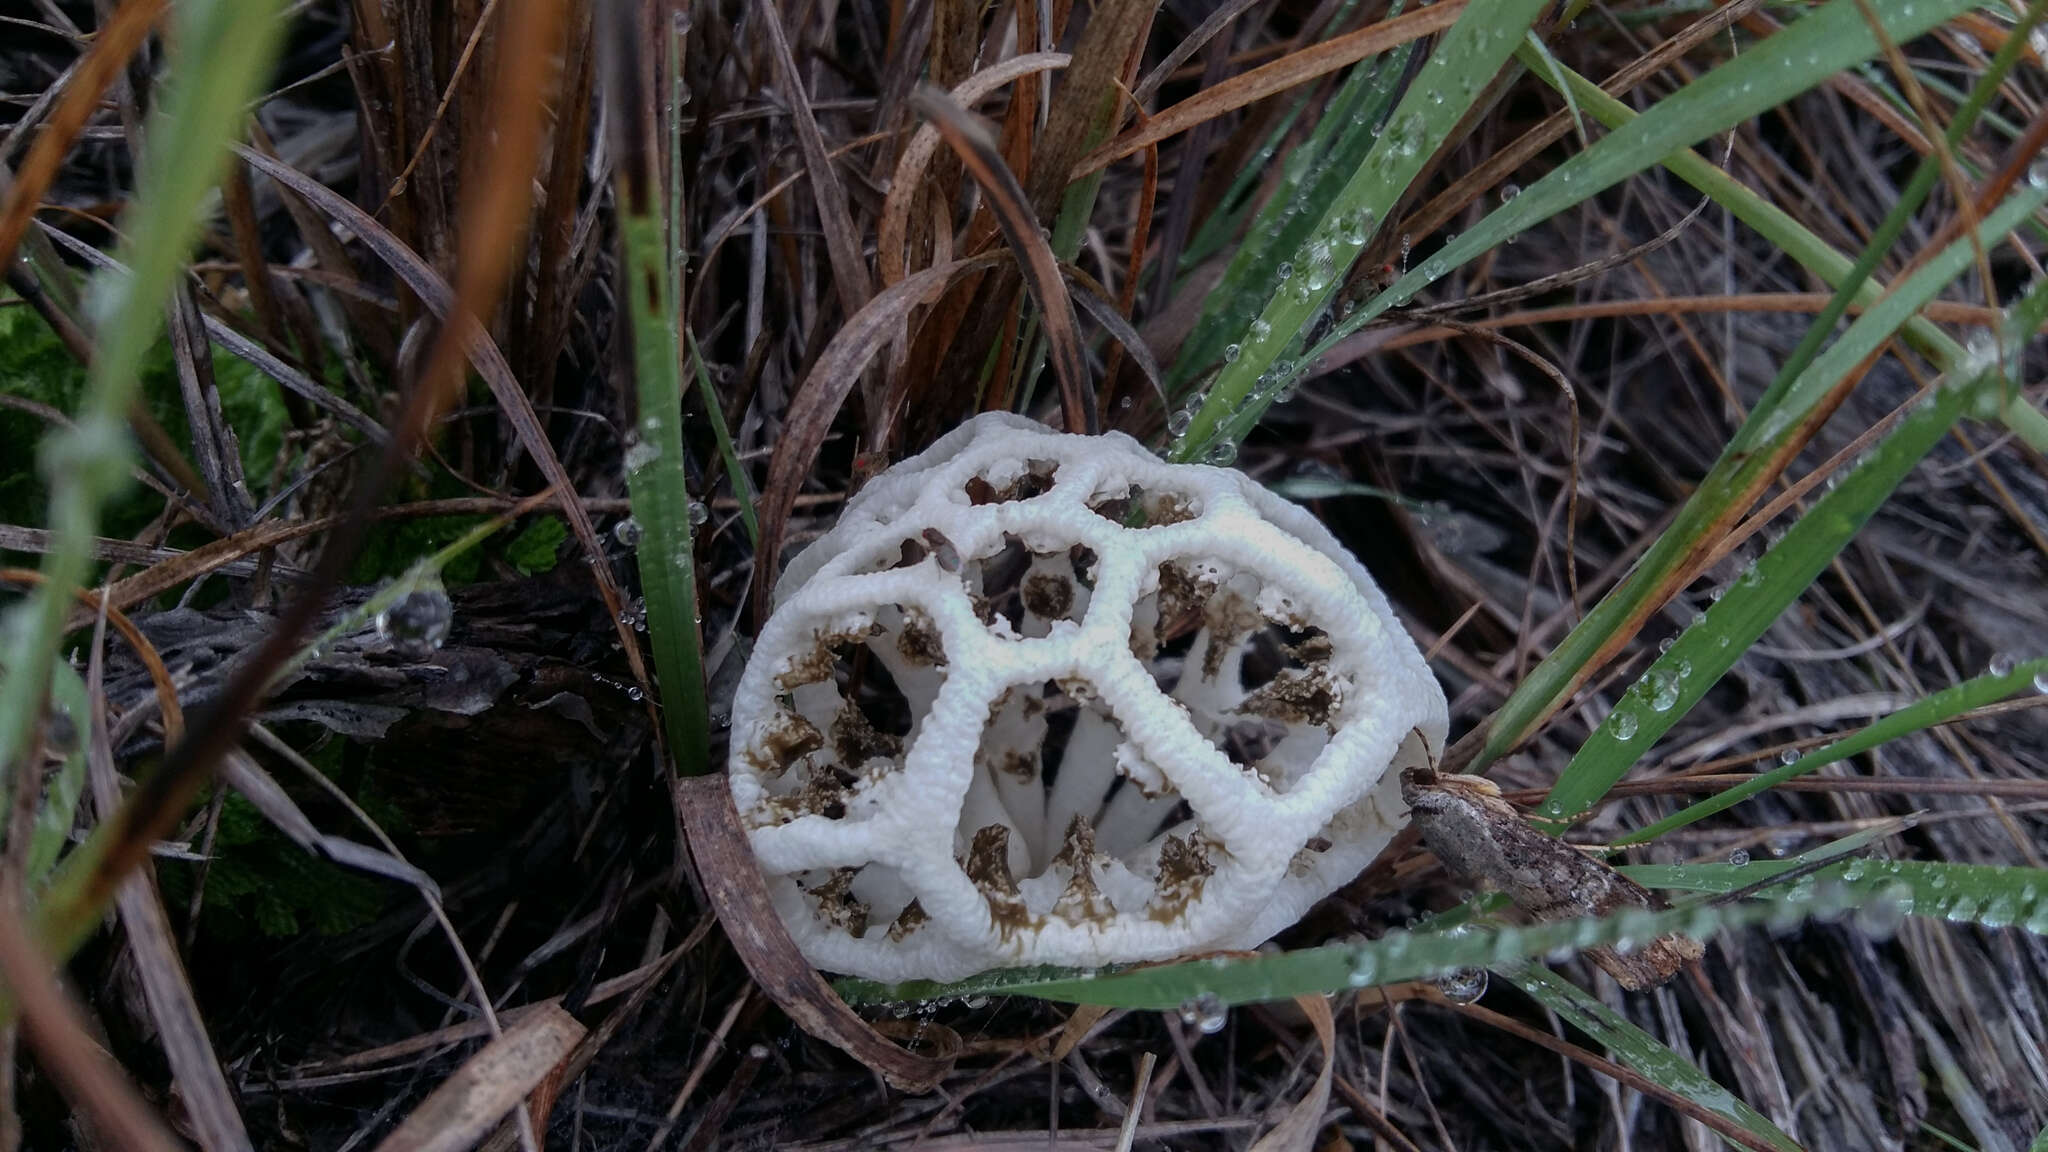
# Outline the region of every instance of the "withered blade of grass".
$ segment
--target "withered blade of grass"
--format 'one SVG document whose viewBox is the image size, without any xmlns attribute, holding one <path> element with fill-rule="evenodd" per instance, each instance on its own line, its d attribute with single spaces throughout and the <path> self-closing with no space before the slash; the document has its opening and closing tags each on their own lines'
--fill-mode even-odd
<svg viewBox="0 0 2048 1152">
<path fill-rule="evenodd" d="M 910 247 L 907 240 L 919 203 L 919 194 L 941 142 L 937 127 L 928 124 L 918 130 L 896 160 L 877 228 L 877 265 L 884 288 L 909 274 Z M 974 74 L 952 89 L 950 95 L 957 107 L 970 108 L 1006 85 L 1030 74 L 1066 67 L 1072 58 L 1063 53 L 1043 52 L 1011 58 Z"/>
<path fill-rule="evenodd" d="M 1094 434 L 1100 430 L 1085 354 L 1082 349 L 1074 307 L 1050 244 L 1040 230 L 1020 182 L 1002 159 L 996 140 L 983 124 L 935 89 L 922 89 L 913 96 L 913 105 L 930 119 L 976 181 L 1016 257 L 1025 282 L 1038 306 L 1060 392 L 1068 431 Z"/>
<path fill-rule="evenodd" d="M 573 317 L 573 300 L 587 282 L 590 263 L 570 258 L 576 234 L 582 176 L 592 114 L 594 46 L 592 24 L 588 9 L 580 5 L 572 11 L 567 60 L 555 122 L 535 240 L 536 259 L 520 268 L 522 287 L 511 299 L 529 303 L 531 323 L 513 326 L 513 362 L 532 366 L 527 390 L 541 407 L 553 398 L 555 376 Z"/>
<path fill-rule="evenodd" d="M 258 329 L 273 348 L 288 349 L 291 345 L 290 334 L 276 297 L 275 286 L 264 254 L 260 222 L 257 217 L 254 192 L 246 165 L 238 160 L 230 163 L 221 183 L 222 206 L 228 225 L 232 248 Z M 293 416 L 299 420 L 304 414 L 294 406 Z"/>
<path fill-rule="evenodd" d="M 1430 235 L 1455 217 L 1487 189 L 1500 185 L 1514 171 L 1573 130 L 1578 121 L 1573 109 L 1565 106 L 1505 146 L 1486 157 L 1463 178 L 1443 190 L 1403 220 L 1398 231 L 1420 236 Z M 1621 96 L 1760 6 L 1764 0 L 1737 0 L 1711 11 L 1616 72 L 1601 86 L 1612 95 Z"/>
<path fill-rule="evenodd" d="M 217 521 L 230 532 L 246 527 L 252 517 L 241 459 L 232 430 L 224 417 L 212 363 L 211 350 L 192 283 L 186 279 L 172 288 L 167 323 L 172 359 L 184 403 L 191 446 L 207 486 L 207 496 Z"/>
<path fill-rule="evenodd" d="M 1143 108 L 1177 70 L 1235 20 L 1256 5 L 1259 0 L 1227 0 L 1208 15 L 1201 24 L 1170 51 L 1134 88 L 1132 98 L 1135 105 Z M 1223 43 L 1227 57 L 1228 41 Z"/>
<path fill-rule="evenodd" d="M 1203 91 L 1151 117 L 1147 122 L 1078 159 L 1069 176 L 1076 179 L 1201 123 L 1394 48 L 1450 28 L 1464 9 L 1467 0 L 1444 1 L 1300 50 Z"/>
<path fill-rule="evenodd" d="M 860 236 L 852 221 L 845 191 L 832 164 L 786 35 L 781 14 L 775 0 L 758 0 L 757 9 L 777 82 L 791 114 L 791 121 L 805 160 L 833 274 L 834 287 L 843 312 L 850 316 L 859 310 L 872 295 L 872 285 L 862 251 Z"/>
<path fill-rule="evenodd" d="M 1052 221 L 1056 213 L 1065 215 L 1062 201 L 1088 173 L 1068 174 L 1082 154 L 1111 137 L 1125 115 L 1126 84 L 1135 78 L 1135 63 L 1150 29 L 1157 6 L 1152 0 L 1108 0 L 1095 6 L 1083 28 L 1070 65 L 1055 92 L 1045 128 L 1031 162 L 1028 202 L 1040 220 Z"/>
<path fill-rule="evenodd" d="M 0 892 L 0 983 L 4 983 L 22 1034 L 37 1057 L 40 1068 L 53 1081 L 85 1126 L 112 1147 L 139 1152 L 177 1152 L 180 1146 L 87 1030 L 82 1012 L 56 978 L 57 965 L 30 937 L 16 892 Z"/>
<path fill-rule="evenodd" d="M 56 180 L 73 145 L 167 5 L 165 0 L 125 0 L 95 33 L 90 46 L 21 166 L 0 215 L 0 267 L 12 265 L 15 253 L 43 197 Z"/>
<path fill-rule="evenodd" d="M 283 387 L 288 393 L 339 419 L 373 443 L 382 444 L 390 437 L 383 427 L 337 393 L 275 355 L 261 343 L 243 334 L 221 317 L 202 311 L 200 319 L 209 340 L 250 365 Z M 202 497 L 207 493 L 205 484 L 144 406 L 136 405 L 130 421 L 147 454 L 174 478 Z M 115 257 L 63 232 L 46 230 L 47 236 L 77 258 L 97 269 L 127 271 Z M 63 340 L 82 363 L 90 363 L 91 341 L 80 331 L 75 345 L 70 335 Z M 343 300 L 360 307 L 366 303 L 342 292 Z M 60 324 L 69 320 L 52 323 L 61 332 Z M 56 319 L 47 312 L 45 320 Z"/>
<path fill-rule="evenodd" d="M 952 1068 L 953 1061 L 914 1054 L 889 1041 L 851 1010 L 795 947 L 772 901 L 723 774 L 680 779 L 675 786 L 691 852 L 710 899 L 732 945 L 763 992 L 809 1035 L 834 1045 L 902 1091 L 916 1093 L 932 1090 Z"/>
<path fill-rule="evenodd" d="M 528 1096 L 585 1035 L 585 1027 L 558 1005 L 548 1004 L 520 1018 L 511 1028 L 468 1058 L 377 1146 L 377 1152 L 458 1152 L 473 1147 Z"/>
<path fill-rule="evenodd" d="M 471 212 L 459 274 L 465 290 L 453 293 L 410 251 L 354 206 L 293 169 L 244 148 L 240 152 L 251 164 L 353 224 L 360 239 L 386 257 L 426 300 L 438 296 L 446 323 L 377 466 L 364 476 L 351 495 L 348 513 L 337 522 L 308 583 L 289 601 L 260 646 L 242 663 L 157 771 L 145 778 L 103 831 L 106 849 L 85 869 L 67 875 L 63 888 L 37 910 L 44 940 L 66 955 L 89 931 L 121 880 L 145 859 L 151 844 L 169 834 L 229 748 L 239 739 L 242 723 L 299 646 L 363 543 L 386 488 L 402 473 L 452 390 L 445 381 L 460 383 L 463 358 L 473 359 L 561 497 L 561 506 L 591 556 L 603 555 L 590 522 L 527 399 L 474 317 L 488 314 L 502 284 L 531 204 L 529 192 L 547 85 L 535 70 L 551 68 L 561 12 L 558 2 L 522 6 L 507 35 L 506 67 L 500 73 L 502 105 L 509 108 L 487 166 L 496 194 Z M 603 565 L 594 566 L 613 619 L 618 620 L 617 594 Z M 647 680 L 630 630 L 620 624 L 635 675 Z"/>
<path fill-rule="evenodd" d="M 915 304 L 926 303 L 962 278 L 997 265 L 997 257 L 987 256 L 953 262 L 914 274 L 878 294 L 846 322 L 821 353 L 792 397 L 776 442 L 762 494 L 760 516 L 761 547 L 754 566 L 752 593 L 756 626 L 764 624 L 772 608 L 772 593 L 789 514 L 836 416 L 866 366 L 887 340 L 899 333 L 903 317 Z"/>
<path fill-rule="evenodd" d="M 1127 353 L 1150 385 L 1163 410 L 1170 407 L 1161 370 L 1142 336 L 1128 321 L 1118 303 L 1109 299 L 1105 288 L 1080 268 L 1070 264 L 1061 264 L 1061 269 L 1079 291 L 1072 294 L 1072 299 L 1115 339 L 1118 353 Z M 1126 280 L 1127 289 L 1135 280 Z"/>
<path fill-rule="evenodd" d="M 107 610 L 108 618 L 131 647 L 152 681 L 167 738 L 175 742 L 183 733 L 183 717 L 171 676 L 156 648 L 126 614 L 111 605 Z M 32 569 L 0 568 L 0 583 L 28 587 L 39 586 L 45 582 L 43 573 Z M 78 625 L 84 627 L 99 614 L 101 592 L 74 588 L 74 597 L 90 616 Z"/>
<path fill-rule="evenodd" d="M 576 488 L 547 439 L 546 430 L 500 349 L 475 323 L 469 323 L 467 351 L 469 361 L 500 406 L 499 415 L 510 424 L 555 491 L 558 503 L 576 538 L 590 556 L 603 555 L 587 505 L 569 496 Z M 445 317 L 451 314 L 455 299 L 449 287 L 418 254 L 353 203 L 281 161 L 244 148 L 240 153 L 254 167 L 307 200 L 312 206 L 348 227 L 428 308 Z M 617 621 L 623 601 L 610 569 L 601 563 L 591 569 L 608 612 Z M 645 664 L 632 629 L 622 624 L 619 632 L 628 663 L 639 683 L 646 684 Z"/>
<path fill-rule="evenodd" d="M 146 865 L 122 884 L 114 903 L 149 1013 L 189 1118 L 202 1146 L 209 1149 L 247 1149 L 254 1148 L 222 1069 L 176 945 L 152 868 Z M 102 612 L 96 620 L 87 680 L 90 713 L 87 749 L 88 778 L 95 809 L 103 816 L 111 814 L 120 804 L 121 788 L 108 727 L 104 672 L 104 630 L 110 614 Z M 169 712 L 165 715 L 166 732 L 174 730 Z"/>
<path fill-rule="evenodd" d="M 1657 1100 L 1688 1118 L 1708 1128 L 1732 1144 L 1758 1152 L 1777 1152 L 1773 1145 L 1741 1127 L 1728 1118 L 1704 1107 L 1685 1094 L 1672 1090 L 1656 1079 L 1598 1055 L 1568 1041 L 1476 1004 L 1455 1005 L 1456 1012 L 1549 1050 Z"/>
</svg>

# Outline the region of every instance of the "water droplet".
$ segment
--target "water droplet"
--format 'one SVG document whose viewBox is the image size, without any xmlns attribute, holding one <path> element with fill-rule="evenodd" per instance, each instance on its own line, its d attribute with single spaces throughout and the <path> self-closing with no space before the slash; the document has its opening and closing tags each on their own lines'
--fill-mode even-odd
<svg viewBox="0 0 2048 1152">
<path fill-rule="evenodd" d="M 1988 671 L 1991 676 L 1998 677 L 2008 676 L 2012 673 L 2016 663 L 2012 654 L 2000 652 L 1993 655 L 1988 663 Z"/>
<path fill-rule="evenodd" d="M 628 472 L 637 472 L 651 465 L 661 457 L 661 450 L 658 444 L 652 441 L 631 438 L 623 458 L 624 466 Z"/>
<path fill-rule="evenodd" d="M 647 628 L 647 608 L 644 600 L 635 600 L 621 609 L 619 623 L 637 632 L 645 632 Z"/>
<path fill-rule="evenodd" d="M 643 535 L 642 526 L 633 516 L 629 515 L 613 525 L 612 536 L 618 544 L 629 549 L 637 547 Z"/>
<path fill-rule="evenodd" d="M 402 658 L 414 662 L 426 660 L 445 643 L 452 624 L 453 609 L 450 599 L 437 582 L 404 594 L 377 615 L 375 625 L 379 636 Z"/>
<path fill-rule="evenodd" d="M 1180 1004 L 1179 1015 L 1183 1023 L 1196 1027 L 1204 1034 L 1214 1034 L 1221 1031 L 1227 1022 L 1227 1009 L 1214 993 L 1204 992 Z"/>
<path fill-rule="evenodd" d="M 1223 352 L 1223 361 L 1226 363 L 1234 363 L 1239 358 L 1241 351 L 1240 345 L 1234 343 L 1226 346 Z"/>
<path fill-rule="evenodd" d="M 1365 987 L 1372 983 L 1377 967 L 1376 960 L 1370 948 L 1362 948 L 1355 953 L 1347 977 L 1347 984 L 1354 988 Z"/>
<path fill-rule="evenodd" d="M 1477 967 L 1461 967 L 1445 973 L 1437 978 L 1438 989 L 1448 1001 L 1458 1004 L 1470 1004 L 1479 1000 L 1488 988 L 1488 973 L 1486 969 Z"/>
<path fill-rule="evenodd" d="M 1618 741 L 1625 742 L 1632 740 L 1639 728 L 1639 720 L 1633 711 L 1617 711 L 1611 718 L 1614 736 Z"/>
<path fill-rule="evenodd" d="M 2048 694 L 2048 666 L 2036 673 L 2032 681 L 2035 691 L 2039 693 Z"/>
<path fill-rule="evenodd" d="M 1499 199 L 1502 204 L 1506 204 L 1520 194 L 1521 190 L 1520 185 L 1513 183 L 1506 183 L 1499 189 Z"/>
<path fill-rule="evenodd" d="M 1778 758 L 1781 765 L 1789 766 L 1798 762 L 1801 758 L 1801 752 L 1793 747 L 1782 750 Z"/>
<path fill-rule="evenodd" d="M 1223 439 L 1210 446 L 1205 455 L 1205 462 L 1218 467 L 1227 467 L 1233 464 L 1238 455 L 1238 446 L 1234 441 Z"/>
<path fill-rule="evenodd" d="M 688 506 L 687 513 L 689 524 L 694 528 L 704 526 L 710 520 L 710 511 L 705 503 L 698 501 L 691 501 Z"/>
<path fill-rule="evenodd" d="M 1676 703 L 1680 694 L 1679 678 L 1672 669 L 1655 669 L 1648 676 L 1648 692 L 1650 707 L 1658 713 L 1668 712 Z"/>
<path fill-rule="evenodd" d="M 627 687 L 626 694 L 629 700 L 637 702 L 643 700 L 645 694 L 641 688 L 636 685 Z"/>
<path fill-rule="evenodd" d="M 1745 849 L 1736 849 L 1729 854 L 1728 863 L 1735 867 L 1743 867 L 1750 863 L 1750 853 Z"/>
<path fill-rule="evenodd" d="M 1177 437 L 1184 435 L 1192 424 L 1193 412 L 1186 408 L 1174 411 L 1169 417 L 1167 424 L 1168 430 L 1171 434 Z"/>
<path fill-rule="evenodd" d="M 1282 262 L 1276 271 L 1277 278 L 1283 282 L 1292 278 L 1294 272 L 1293 265 L 1289 262 Z"/>
</svg>

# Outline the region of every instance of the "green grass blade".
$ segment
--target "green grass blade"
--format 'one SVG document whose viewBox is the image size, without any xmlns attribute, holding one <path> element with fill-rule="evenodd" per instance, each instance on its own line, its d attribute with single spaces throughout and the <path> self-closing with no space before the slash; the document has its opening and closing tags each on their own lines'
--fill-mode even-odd
<svg viewBox="0 0 2048 1152">
<path fill-rule="evenodd" d="M 1616 846 L 1644 843 L 1722 811 L 1789 780 L 1862 753 L 1909 734 L 1931 728 L 2030 688 L 2041 692 L 2048 683 L 2048 657 L 2015 665 L 2004 673 L 1990 672 L 1934 693 L 1888 715 L 1846 737 L 1816 749 L 1787 764 L 1704 799 L 1615 841 Z"/>
<path fill-rule="evenodd" d="M 1801 1146 L 1683 1056 L 1640 1029 L 1613 1008 L 1549 970 L 1536 964 L 1503 968 L 1502 974 L 1564 1021 L 1604 1046 L 1617 1061 L 1699 1106 L 1728 1119 L 1772 1147 L 1797 1152 Z"/>
<path fill-rule="evenodd" d="M 1279 361 L 1323 310 L 1347 270 L 1416 177 L 1499 70 L 1545 6 L 1540 0 L 1500 0 L 1469 6 L 1435 48 L 1362 161 L 1326 207 L 1289 263 L 1288 274 L 1240 341 L 1237 355 L 1227 360 L 1203 403 L 1182 428 L 1168 455 L 1176 461 L 1233 456 L 1235 443 L 1290 381 L 1296 370 Z"/>
<path fill-rule="evenodd" d="M 625 4 L 612 4 L 599 15 L 607 124 L 614 158 L 615 203 L 623 255 L 625 307 L 631 330 L 637 414 L 624 459 L 631 515 L 641 529 L 635 552 L 669 756 L 680 773 L 699 774 L 710 771 L 708 706 L 695 587 L 695 549 L 682 429 L 683 363 L 677 302 L 683 266 L 680 187 L 662 184 L 660 156 L 664 148 L 674 157 L 679 129 L 672 114 L 664 119 L 665 138 L 657 140 L 643 116 L 651 67 L 648 50 L 620 30 L 635 26 Z M 682 74 L 682 34 L 674 30 L 655 47 L 673 77 Z"/>
<path fill-rule="evenodd" d="M 1288 150 L 1276 189 L 1257 214 L 1217 285 L 1204 299 L 1202 316 L 1185 340 L 1168 375 L 1169 390 L 1177 395 L 1199 375 L 1223 362 L 1228 346 L 1254 327 L 1270 298 L 1281 262 L 1293 259 L 1321 223 L 1330 205 L 1343 193 L 1348 174 L 1356 171 L 1374 145 L 1415 44 L 1404 44 L 1381 59 L 1360 62 L 1351 72 L 1317 120 L 1308 139 Z M 1256 168 L 1239 175 L 1246 181 L 1256 176 Z M 1400 9 L 1397 3 L 1388 13 L 1389 19 Z"/>
<path fill-rule="evenodd" d="M 1028 995 L 1056 1001 L 1145 1009 L 1172 1009 L 1199 997 L 1224 1005 L 1263 1002 L 1441 975 L 1460 968 L 1496 967 L 1552 955 L 1566 956 L 1591 946 L 1625 940 L 1645 940 L 1676 931 L 1701 938 L 1722 929 L 1853 910 L 1856 905 L 1841 892 L 1820 889 L 1796 904 L 1766 901 L 1655 911 L 1629 908 L 1613 915 L 1526 925 L 1467 926 L 1439 932 L 1395 931 L 1367 943 L 1334 945 L 1250 958 L 1218 957 L 1103 973 L 1068 970 L 1031 969 L 991 972 L 949 986 L 924 981 L 892 985 L 856 980 L 841 981 L 835 986 L 850 1003 L 921 1001 L 965 995 Z"/>
<path fill-rule="evenodd" d="M 1784 902 L 1796 906 L 1815 903 L 1856 908 L 1856 923 L 1869 930 L 1890 930 L 1904 916 L 1935 918 L 1993 928 L 2019 927 L 2036 935 L 2048 935 L 2048 870 L 2023 867 L 1857 858 L 1841 861 L 1791 882 L 1783 891 Z M 1800 868 L 1800 863 L 1790 860 L 1727 864 L 1644 866 L 1626 869 L 1628 875 L 1647 886 L 1672 891 L 1725 894 Z"/>
<path fill-rule="evenodd" d="M 692 334 L 686 328 L 684 334 L 695 371 L 701 402 L 704 406 L 711 424 L 717 449 L 727 474 L 730 487 L 739 506 L 740 516 L 751 546 L 758 549 L 759 533 L 755 491 L 730 435 L 721 402 L 707 366 Z"/>
<path fill-rule="evenodd" d="M 91 541 L 98 531 L 103 504 L 125 486 L 133 450 L 126 431 L 126 413 L 137 392 L 144 357 L 157 338 L 169 293 L 201 226 L 201 211 L 246 120 L 248 108 L 269 78 L 284 23 L 276 0 L 193 0 L 174 6 L 170 14 L 169 61 L 160 101 L 148 122 L 132 205 L 122 222 L 124 275 L 98 275 L 90 288 L 96 349 L 83 402 L 71 427 L 52 434 L 43 444 L 39 462 L 50 489 L 49 527 L 55 537 L 41 567 L 45 580 L 0 628 L 8 653 L 8 675 L 0 683 L 0 767 L 21 761 L 74 594 L 89 570 Z"/>
<path fill-rule="evenodd" d="M 1982 363 L 1970 362 L 1907 414 L 1862 462 L 1854 466 L 1645 672 L 1580 748 L 1554 786 L 1541 812 L 1545 820 L 1566 821 L 1591 807 L 1716 682 L 1811 583 L 1958 418 L 2001 392 L 2000 356 L 1986 354 Z M 1970 259 L 1970 247 L 1960 240 L 1855 323 L 1809 370 L 1810 375 L 1839 379 L 1861 357 L 1880 346 L 1903 316 L 1911 314 Z M 2008 338 L 2023 340 L 2037 328 L 2048 303 L 2048 284 L 2037 284 L 2009 316 Z M 2002 235 L 2016 218 L 2048 198 L 2048 190 L 2032 190 L 2010 200 L 1983 223 L 1988 236 Z"/>
<path fill-rule="evenodd" d="M 1312 360 L 1367 323 L 1475 257 L 1690 146 L 1772 108 L 1878 53 L 1877 43 L 1856 0 L 1830 1 L 1657 103 L 1534 182 L 1341 322 L 1307 359 Z M 1870 0 L 1870 6 L 1894 40 L 1908 40 L 1974 7 L 1972 0 Z M 1545 72 L 1540 59 L 1532 62 L 1536 75 Z M 1574 84 L 1574 98 L 1583 100 L 1586 94 Z"/>
<path fill-rule="evenodd" d="M 660 681 L 665 729 L 676 765 L 688 775 L 709 771 L 709 724 L 696 605 L 694 539 L 681 430 L 682 370 L 674 306 L 674 281 L 666 254 L 666 226 L 658 215 L 626 213 L 622 200 L 621 227 L 630 297 L 638 410 L 637 434 L 625 457 L 632 514 L 643 530 L 636 553 L 654 666 Z"/>
<path fill-rule="evenodd" d="M 84 682 L 70 665 L 61 661 L 54 663 L 51 690 L 52 704 L 73 722 L 74 744 L 60 767 L 43 784 L 43 799 L 37 806 L 24 873 L 31 890 L 40 886 L 69 840 L 85 785 L 87 766 L 86 754 L 91 730 L 91 708 Z"/>
</svg>

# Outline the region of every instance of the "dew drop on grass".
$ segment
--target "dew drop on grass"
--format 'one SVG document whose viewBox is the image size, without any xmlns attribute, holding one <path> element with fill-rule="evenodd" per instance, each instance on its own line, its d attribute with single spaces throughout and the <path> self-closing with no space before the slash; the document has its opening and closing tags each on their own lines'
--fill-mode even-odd
<svg viewBox="0 0 2048 1152">
<path fill-rule="evenodd" d="M 1729 854 L 1728 863 L 1734 867 L 1742 867 L 1750 864 L 1750 853 L 1745 849 L 1736 849 Z"/>
<path fill-rule="evenodd" d="M 2003 677 L 2011 674 L 2015 666 L 2015 659 L 2011 654 L 2002 652 L 1992 655 L 1988 665 L 1988 671 L 1990 675 L 1997 677 Z"/>
<path fill-rule="evenodd" d="M 1222 1030 L 1227 1022 L 1227 1009 L 1213 992 L 1204 992 L 1180 1004 L 1179 1016 L 1183 1023 L 1195 1027 L 1205 1035 L 1212 1035 Z"/>
<path fill-rule="evenodd" d="M 647 607 L 644 600 L 634 600 L 622 609 L 620 615 L 620 623 L 637 632 L 645 632 L 647 628 Z"/>
<path fill-rule="evenodd" d="M 1356 988 L 1366 987 L 1372 983 L 1377 971 L 1377 962 L 1370 948 L 1360 948 L 1354 954 L 1345 980 L 1349 987 Z"/>
<path fill-rule="evenodd" d="M 1231 344 L 1226 346 L 1223 352 L 1223 359 L 1225 363 L 1233 363 L 1239 358 L 1241 350 L 1240 345 L 1236 344 Z"/>
<path fill-rule="evenodd" d="M 636 439 L 628 447 L 624 455 L 624 466 L 628 472 L 637 472 L 658 461 L 662 453 L 659 444 L 652 441 Z"/>
<path fill-rule="evenodd" d="M 378 634 L 402 658 L 413 661 L 425 660 L 445 643 L 452 625 L 453 607 L 447 593 L 438 584 L 416 589 L 401 596 L 377 615 L 375 623 Z"/>
<path fill-rule="evenodd" d="M 1168 430 L 1171 434 L 1177 437 L 1185 434 L 1191 425 L 1194 414 L 1186 408 L 1174 411 L 1169 417 L 1167 424 Z"/>
<path fill-rule="evenodd" d="M 615 541 L 623 547 L 630 549 L 637 547 L 643 535 L 642 528 L 637 519 L 629 515 L 613 525 L 612 534 Z"/>
<path fill-rule="evenodd" d="M 1218 467 L 1227 467 L 1235 462 L 1238 452 L 1238 448 L 1235 442 L 1226 439 L 1218 441 L 1209 448 L 1205 454 L 1205 462 Z"/>
<path fill-rule="evenodd" d="M 1486 969 L 1477 967 L 1461 967 L 1443 974 L 1436 980 L 1439 990 L 1447 1000 L 1457 1004 L 1470 1004 L 1479 1000 L 1487 990 L 1489 976 Z"/>
<path fill-rule="evenodd" d="M 2036 692 L 2048 695 L 2048 667 L 2044 667 L 2041 671 L 2037 672 L 2033 678 L 2033 686 Z"/>
<path fill-rule="evenodd" d="M 1639 720 L 1633 711 L 1622 711 L 1615 714 L 1612 719 L 1614 736 L 1619 741 L 1626 742 L 1633 739 L 1639 728 Z"/>
<path fill-rule="evenodd" d="M 699 501 L 693 501 L 688 504 L 687 513 L 689 524 L 694 528 L 703 526 L 709 521 L 710 513 L 706 504 Z"/>
<path fill-rule="evenodd" d="M 1787 748 L 1779 753 L 1779 763 L 1784 766 L 1789 766 L 1801 760 L 1801 754 L 1797 749 Z"/>
<path fill-rule="evenodd" d="M 1506 183 L 1499 189 L 1499 199 L 1502 204 L 1506 204 L 1520 194 L 1521 190 L 1520 185 L 1513 183 Z"/>
<path fill-rule="evenodd" d="M 1679 678 L 1672 669 L 1658 669 L 1651 672 L 1649 676 L 1649 700 L 1651 708 L 1658 713 L 1668 712 L 1676 703 L 1680 694 Z"/>
</svg>

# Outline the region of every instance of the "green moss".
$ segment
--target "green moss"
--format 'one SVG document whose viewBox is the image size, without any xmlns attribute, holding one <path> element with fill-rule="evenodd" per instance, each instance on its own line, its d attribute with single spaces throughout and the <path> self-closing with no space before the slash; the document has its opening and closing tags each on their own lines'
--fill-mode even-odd
<svg viewBox="0 0 2048 1152">
<path fill-rule="evenodd" d="M 0 393 L 34 402 L 68 414 L 76 409 L 87 374 L 36 312 L 11 296 L 0 296 Z M 258 497 L 267 490 L 283 441 L 288 418 L 276 383 L 237 358 L 215 351 L 212 365 L 225 419 L 237 435 L 249 488 Z M 37 447 L 50 428 L 43 416 L 0 407 L 0 522 L 31 526 L 43 524 L 49 495 L 36 469 Z M 189 431 L 169 345 L 161 339 L 146 360 L 142 382 L 143 404 L 177 444 L 189 445 Z M 160 498 L 147 490 L 133 486 L 106 508 L 103 532 L 111 536 L 131 536 L 160 510 Z"/>
<path fill-rule="evenodd" d="M 278 832 L 240 794 L 229 794 L 223 804 L 201 906 L 202 935 L 219 944 L 259 937 L 287 937 L 305 934 L 338 935 L 363 927 L 376 918 L 399 889 L 390 882 L 352 872 L 305 851 Z M 177 908 L 188 903 L 199 865 L 186 861 L 166 861 L 159 865 L 159 877 L 170 905 Z"/>
<path fill-rule="evenodd" d="M 505 548 L 505 559 L 523 574 L 530 576 L 552 571 L 556 563 L 559 547 L 568 537 L 567 528 L 559 517 L 550 514 L 538 517 L 515 537 Z"/>
</svg>

